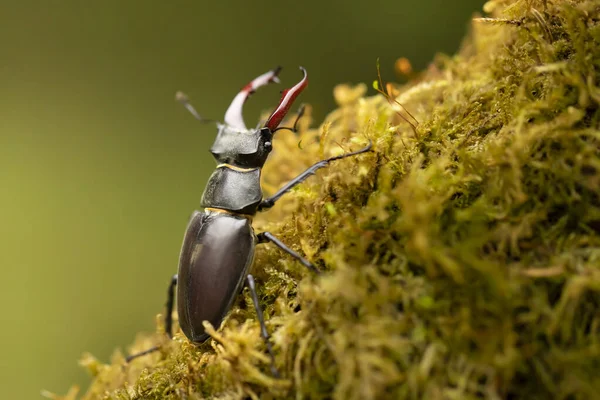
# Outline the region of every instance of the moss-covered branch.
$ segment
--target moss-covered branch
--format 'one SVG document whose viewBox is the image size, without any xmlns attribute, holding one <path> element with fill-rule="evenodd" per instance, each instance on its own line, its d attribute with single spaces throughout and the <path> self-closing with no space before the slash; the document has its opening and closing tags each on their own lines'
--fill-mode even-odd
<svg viewBox="0 0 600 400">
<path fill-rule="evenodd" d="M 311 276 L 298 264 L 270 245 L 259 249 L 254 268 L 282 380 L 272 378 L 249 293 L 243 292 L 221 330 L 212 333 L 214 339 L 195 349 L 180 333 L 171 343 L 161 333 L 140 335 L 130 350 L 134 352 L 162 343 L 163 350 L 124 366 L 123 356 L 117 352 L 108 366 L 88 356 L 82 361 L 96 377 L 84 398 L 145 399 L 205 398 L 392 399 L 593 399 L 600 393 L 600 103 L 600 7 L 597 1 L 499 1 L 486 3 L 490 19 L 476 20 L 460 53 L 452 58 L 439 55 L 418 80 L 394 89 L 396 99 L 420 122 L 415 131 L 397 113 L 407 114 L 381 96 L 365 97 L 366 87 L 337 86 L 335 93 L 339 106 L 318 129 L 309 129 L 305 120 L 300 147 L 294 135 L 281 134 L 264 173 L 264 187 L 271 191 L 315 160 L 374 141 L 375 153 L 339 162 L 308 181 L 275 208 L 254 221 L 257 231 L 270 230 L 327 271 L 320 279 Z"/>
</svg>

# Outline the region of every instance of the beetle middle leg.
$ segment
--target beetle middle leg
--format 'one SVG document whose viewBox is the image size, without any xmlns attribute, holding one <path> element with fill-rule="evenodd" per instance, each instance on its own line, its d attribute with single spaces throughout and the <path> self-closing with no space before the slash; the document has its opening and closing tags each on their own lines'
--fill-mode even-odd
<svg viewBox="0 0 600 400">
<path fill-rule="evenodd" d="M 177 283 L 178 279 L 178 275 L 176 273 L 171 279 L 168 289 L 167 294 L 167 301 L 165 306 L 166 312 L 164 319 L 165 331 L 171 339 L 173 335 L 172 328 L 172 316 L 174 304 L 175 290 Z M 155 346 L 151 348 L 141 352 L 137 353 L 131 355 L 126 358 L 126 362 L 130 362 L 134 359 L 159 350 L 161 346 Z"/>
<path fill-rule="evenodd" d="M 316 266 L 296 252 L 287 246 L 281 241 L 276 237 L 269 232 L 262 232 L 257 235 L 258 243 L 261 244 L 270 242 L 274 244 L 297 260 L 313 272 L 320 275 L 320 270 Z"/>
</svg>

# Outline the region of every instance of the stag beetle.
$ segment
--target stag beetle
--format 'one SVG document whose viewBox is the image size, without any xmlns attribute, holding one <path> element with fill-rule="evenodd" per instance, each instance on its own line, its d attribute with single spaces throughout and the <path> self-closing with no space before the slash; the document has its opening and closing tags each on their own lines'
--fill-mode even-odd
<svg viewBox="0 0 600 400">
<path fill-rule="evenodd" d="M 306 69 L 300 67 L 303 77 L 296 85 L 283 91 L 281 100 L 262 128 L 249 129 L 245 126 L 242 115 L 242 106 L 249 96 L 262 86 L 279 81 L 278 74 L 282 68 L 278 67 L 255 78 L 236 95 L 225 114 L 224 123 L 217 123 L 218 133 L 210 151 L 218 164 L 208 181 L 200 203 L 205 211 L 195 211 L 191 217 L 184 237 L 179 262 L 178 274 L 173 277 L 169 286 L 165 318 L 165 331 L 172 337 L 172 313 L 176 286 L 177 290 L 177 307 L 180 327 L 187 338 L 196 345 L 210 338 L 203 328 L 203 321 L 208 321 L 217 329 L 247 280 L 248 285 L 261 328 L 261 334 L 270 355 L 272 373 L 278 376 L 274 363 L 274 357 L 256 292 L 254 278 L 248 272 L 252 264 L 256 245 L 271 242 L 300 262 L 314 273 L 321 273 L 313 264 L 288 247 L 269 232 L 255 234 L 251 224 L 253 216 L 258 212 L 271 208 L 280 197 L 330 162 L 367 152 L 371 149 L 371 143 L 359 150 L 333 157 L 317 162 L 288 183 L 270 197 L 263 199 L 260 183 L 261 170 L 271 150 L 274 133 L 282 129 L 296 131 L 296 125 L 303 112 L 302 107 L 292 129 L 279 126 L 296 98 L 308 84 Z M 186 96 L 179 92 L 176 97 L 198 120 L 206 122 L 191 105 Z M 127 361 L 159 349 L 155 347 L 143 352 L 129 356 Z"/>
</svg>

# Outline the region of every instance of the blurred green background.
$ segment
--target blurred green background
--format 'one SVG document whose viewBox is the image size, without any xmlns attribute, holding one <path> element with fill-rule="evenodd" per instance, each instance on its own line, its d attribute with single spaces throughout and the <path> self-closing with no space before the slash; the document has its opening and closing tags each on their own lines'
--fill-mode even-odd
<svg viewBox="0 0 600 400">
<path fill-rule="evenodd" d="M 311 82 L 300 101 L 312 104 L 317 121 L 333 109 L 332 88 L 338 82 L 370 82 L 376 77 L 375 61 L 380 56 L 384 77 L 394 81 L 393 63 L 400 56 L 408 57 L 417 69 L 424 68 L 436 52 L 455 52 L 474 12 L 479 11 L 484 1 L 470 0 L 451 2 L 442 0 L 353 2 L 312 0 L 271 2 L 145 1 L 5 1 L 0 2 L 0 211 L 2 216 L 0 238 L 2 348 L 1 399 L 36 399 L 43 388 L 64 394 L 72 382 L 85 386 L 90 379 L 76 361 L 85 350 L 106 361 L 115 348 L 125 348 L 138 331 L 154 329 L 154 315 L 162 310 L 167 281 L 176 270 L 180 242 L 189 216 L 198 205 L 205 181 L 215 164 L 207 151 L 216 131 L 213 125 L 199 125 L 173 98 L 176 90 L 183 89 L 203 115 L 220 120 L 234 95 L 250 79 L 278 65 L 283 65 L 282 84 L 263 89 L 245 107 L 247 125 L 255 125 L 259 112 L 277 104 L 280 90 L 299 81 L 298 64 L 307 67 Z"/>
</svg>

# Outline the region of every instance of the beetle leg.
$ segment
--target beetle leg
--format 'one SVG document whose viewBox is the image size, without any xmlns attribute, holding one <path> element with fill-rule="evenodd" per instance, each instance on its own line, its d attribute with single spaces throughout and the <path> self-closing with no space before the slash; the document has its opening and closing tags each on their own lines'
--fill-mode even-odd
<svg viewBox="0 0 600 400">
<path fill-rule="evenodd" d="M 178 279 L 178 275 L 176 273 L 172 278 L 168 289 L 166 306 L 165 325 L 165 331 L 171 339 L 173 335 L 172 328 L 172 315 L 174 304 L 175 287 L 176 287 Z"/>
<path fill-rule="evenodd" d="M 174 298 L 175 288 L 177 284 L 178 277 L 176 273 L 172 278 L 168 288 L 167 295 L 166 309 L 165 322 L 165 331 L 171 339 L 173 335 L 172 330 L 172 315 L 174 303 Z M 151 348 L 141 352 L 137 353 L 131 355 L 126 358 L 126 362 L 129 362 L 136 358 L 146 355 L 159 350 L 161 346 L 155 346 Z"/>
<path fill-rule="evenodd" d="M 286 184 L 277 192 L 272 196 L 266 199 L 262 200 L 258 207 L 258 211 L 260 211 L 271 208 L 279 198 L 312 175 L 319 169 L 327 166 L 330 162 L 364 153 L 370 151 L 372 147 L 372 142 L 369 140 L 369 144 L 365 147 L 359 150 L 333 157 L 317 162 Z"/>
<path fill-rule="evenodd" d="M 271 344 L 269 341 L 269 335 L 265 324 L 262 310 L 260 307 L 258 297 L 256 291 L 255 282 L 253 277 L 250 273 L 247 277 L 248 288 L 249 288 L 261 328 L 261 335 L 264 340 L 269 354 L 271 359 L 271 370 L 273 375 L 277 378 L 279 378 L 279 374 L 275 366 L 275 361 L 273 352 Z"/>
<path fill-rule="evenodd" d="M 130 355 L 125 359 L 126 361 L 126 363 L 128 363 L 135 359 L 140 357 L 154 352 L 159 350 L 160 348 L 160 346 L 155 346 L 151 348 L 141 352 Z"/>
<path fill-rule="evenodd" d="M 269 232 L 262 232 L 257 235 L 259 245 L 260 244 L 270 242 L 274 244 L 297 260 L 313 272 L 320 275 L 320 270 L 313 264 L 304 258 L 299 254 L 287 246 L 281 241 Z"/>
</svg>

